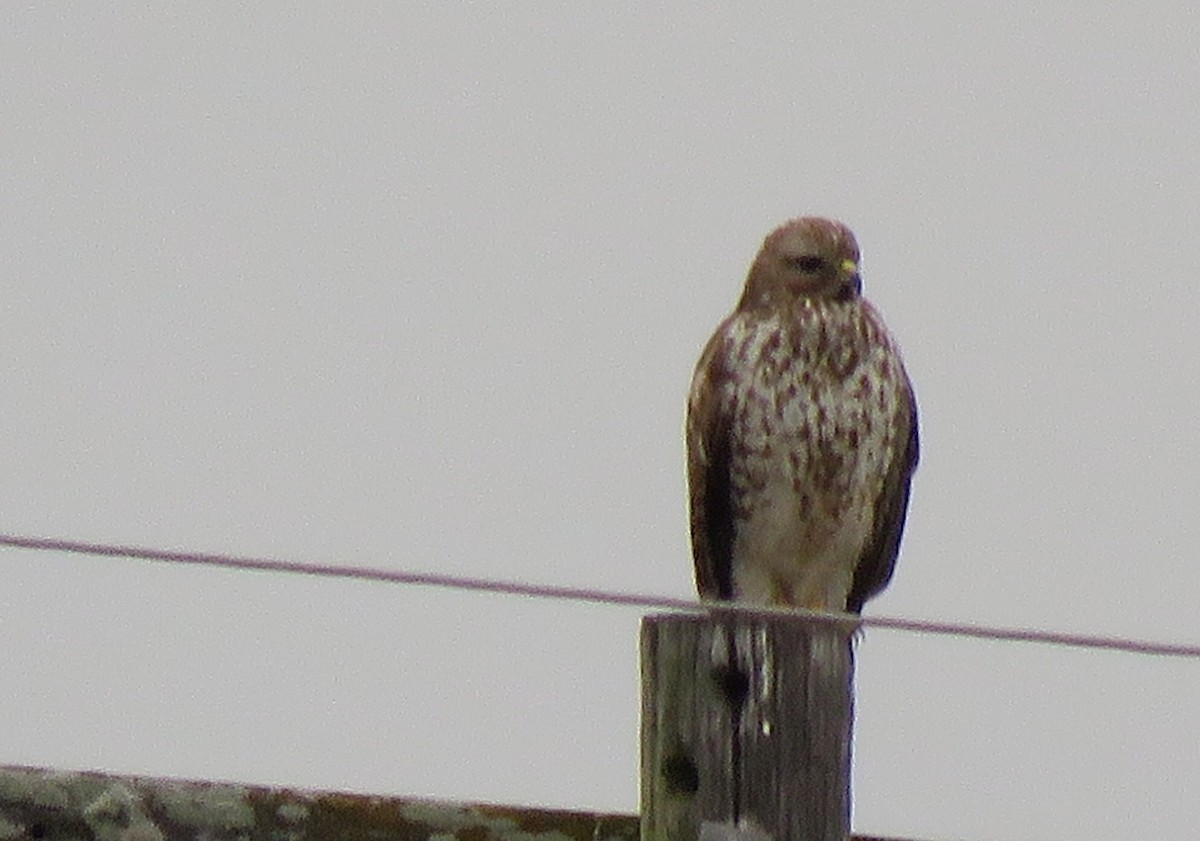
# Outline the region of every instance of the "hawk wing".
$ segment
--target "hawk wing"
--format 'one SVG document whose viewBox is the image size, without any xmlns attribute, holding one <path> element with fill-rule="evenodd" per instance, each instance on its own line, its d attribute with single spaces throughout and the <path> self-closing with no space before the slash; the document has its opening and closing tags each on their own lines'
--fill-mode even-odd
<svg viewBox="0 0 1200 841">
<path fill-rule="evenodd" d="M 893 575 L 906 516 L 912 475 L 917 465 L 919 453 L 917 407 L 913 390 L 905 375 L 908 397 L 907 405 L 896 421 L 900 440 L 906 440 L 904 445 L 890 464 L 874 509 L 875 515 L 872 533 L 855 569 L 852 586 L 847 598 L 846 611 L 860 613 L 865 602 L 885 587 Z"/>
<path fill-rule="evenodd" d="M 715 333 L 706 346 L 697 365 L 689 395 L 686 431 L 691 540 L 697 588 L 702 600 L 728 600 L 733 597 L 732 578 L 732 548 L 735 528 L 730 484 L 729 408 L 725 405 L 725 386 L 730 376 L 727 364 L 727 320 Z"/>
</svg>

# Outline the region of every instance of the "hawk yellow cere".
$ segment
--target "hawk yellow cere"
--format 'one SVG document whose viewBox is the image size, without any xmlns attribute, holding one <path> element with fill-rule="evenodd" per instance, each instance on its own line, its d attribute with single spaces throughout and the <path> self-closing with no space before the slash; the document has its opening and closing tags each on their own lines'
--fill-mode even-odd
<svg viewBox="0 0 1200 841">
<path fill-rule="evenodd" d="M 914 394 L 897 347 L 876 310 L 862 297 L 858 247 L 852 231 L 839 222 L 813 216 L 790 220 L 767 237 L 751 267 L 738 305 L 710 339 L 697 365 L 690 392 L 686 426 L 691 533 L 697 585 L 702 598 L 853 612 L 886 586 L 893 573 L 906 514 L 911 477 L 918 461 L 917 409 Z"/>
</svg>

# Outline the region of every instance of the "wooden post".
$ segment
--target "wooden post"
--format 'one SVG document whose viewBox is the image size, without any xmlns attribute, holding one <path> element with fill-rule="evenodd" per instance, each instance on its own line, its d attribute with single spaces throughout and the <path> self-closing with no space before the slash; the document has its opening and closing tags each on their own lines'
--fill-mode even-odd
<svg viewBox="0 0 1200 841">
<path fill-rule="evenodd" d="M 641 743 L 641 841 L 719 841 L 723 839 L 790 841 L 845 841 L 849 836 L 853 666 L 849 627 L 789 617 L 762 618 L 731 614 L 646 616 L 641 635 L 642 706 Z"/>
</svg>

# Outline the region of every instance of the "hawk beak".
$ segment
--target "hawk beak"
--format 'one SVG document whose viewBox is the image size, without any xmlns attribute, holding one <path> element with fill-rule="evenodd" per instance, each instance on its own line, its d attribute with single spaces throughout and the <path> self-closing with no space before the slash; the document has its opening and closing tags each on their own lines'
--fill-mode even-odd
<svg viewBox="0 0 1200 841">
<path fill-rule="evenodd" d="M 862 283 L 857 263 L 853 260 L 847 258 L 842 261 L 839 266 L 843 277 L 854 290 L 857 293 L 861 292 Z"/>
</svg>

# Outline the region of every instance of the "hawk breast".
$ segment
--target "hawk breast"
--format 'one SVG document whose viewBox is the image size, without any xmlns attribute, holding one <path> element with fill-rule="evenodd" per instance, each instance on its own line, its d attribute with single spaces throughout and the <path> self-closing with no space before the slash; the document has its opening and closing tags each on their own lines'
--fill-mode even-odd
<svg viewBox="0 0 1200 841">
<path fill-rule="evenodd" d="M 728 496 L 723 505 L 728 518 L 724 598 L 844 611 L 860 560 L 872 541 L 889 472 L 898 458 L 904 431 L 897 421 L 909 405 L 908 386 L 896 349 L 868 304 L 857 299 L 849 302 L 798 302 L 792 312 L 737 312 L 717 334 L 723 338 L 710 366 L 715 403 L 708 411 L 705 446 L 724 461 L 707 466 L 724 478 L 706 477 L 709 491 Z M 708 500 L 710 514 L 723 507 Z"/>
</svg>

